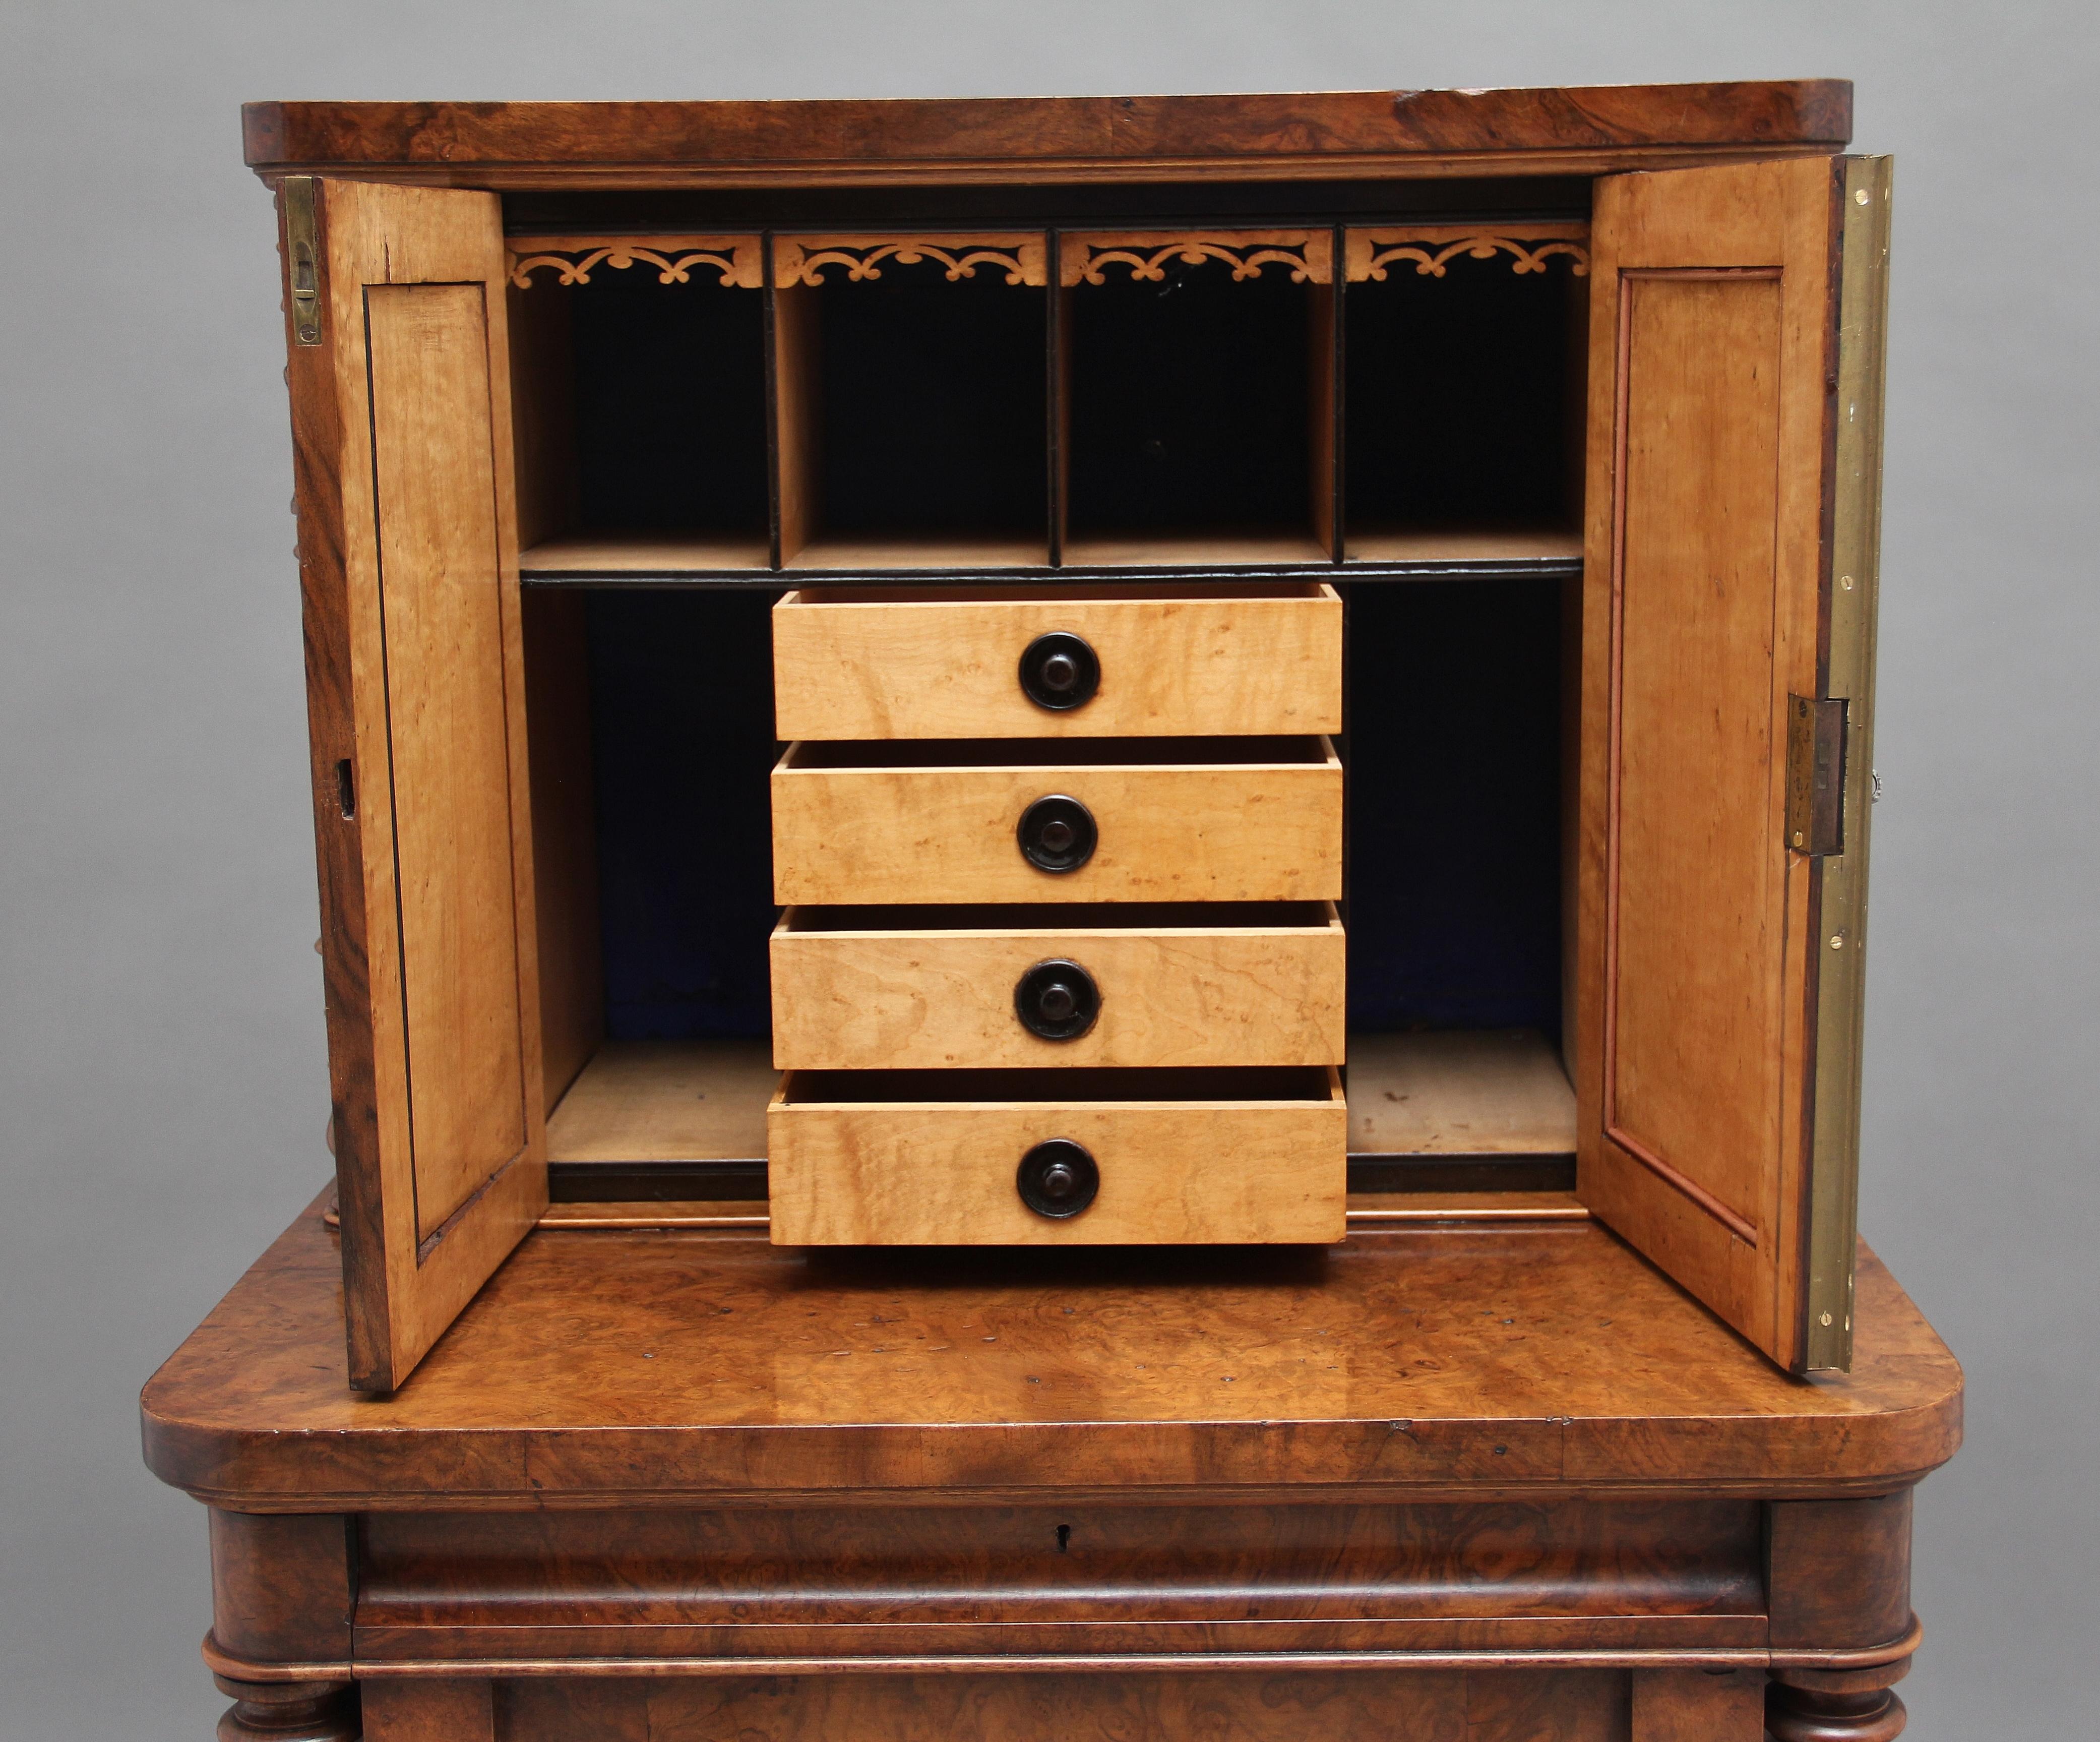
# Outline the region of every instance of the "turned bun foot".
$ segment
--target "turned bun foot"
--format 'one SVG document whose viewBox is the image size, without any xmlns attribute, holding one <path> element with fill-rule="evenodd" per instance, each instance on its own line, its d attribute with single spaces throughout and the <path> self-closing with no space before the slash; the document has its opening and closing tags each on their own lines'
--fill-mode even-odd
<svg viewBox="0 0 2100 1742">
<path fill-rule="evenodd" d="M 1892 1742 L 1905 1728 L 1908 1716 L 1902 1700 L 1890 1687 L 1852 1689 L 1793 1686 L 1775 1680 L 1767 1687 L 1766 1729 L 1772 1742 Z"/>
<path fill-rule="evenodd" d="M 346 1682 L 245 1682 L 214 1674 L 214 1683 L 236 1701 L 219 1720 L 217 1730 L 218 1742 L 357 1742 L 362 1731 L 354 1684 Z"/>
</svg>

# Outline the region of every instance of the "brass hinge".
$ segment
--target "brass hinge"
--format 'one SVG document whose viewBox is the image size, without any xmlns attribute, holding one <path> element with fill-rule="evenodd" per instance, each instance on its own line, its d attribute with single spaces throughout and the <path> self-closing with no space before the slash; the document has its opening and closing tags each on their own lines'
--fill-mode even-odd
<svg viewBox="0 0 2100 1742">
<path fill-rule="evenodd" d="M 1817 699 L 1790 696 L 1789 714 L 1786 820 L 1787 845 L 1793 851 L 1811 855 L 1838 855 L 1844 851 L 1843 794 L 1848 702 L 1842 699 Z"/>
<path fill-rule="evenodd" d="M 282 184 L 292 321 L 295 343 L 301 346 L 318 346 L 321 341 L 319 246 L 315 178 L 310 176 L 287 176 Z"/>
</svg>

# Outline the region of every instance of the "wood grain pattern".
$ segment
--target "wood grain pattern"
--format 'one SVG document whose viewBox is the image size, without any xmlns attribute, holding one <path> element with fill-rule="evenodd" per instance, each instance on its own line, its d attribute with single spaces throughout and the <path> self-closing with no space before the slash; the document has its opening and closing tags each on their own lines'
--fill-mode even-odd
<svg viewBox="0 0 2100 1742">
<path fill-rule="evenodd" d="M 1352 523 L 1347 532 L 1347 556 L 1350 562 L 1527 563 L 1581 564 L 1583 553 L 1582 535 L 1577 530 L 1494 528 L 1471 531 L 1426 530 Z"/>
<path fill-rule="evenodd" d="M 324 182 L 325 349 L 333 373 L 329 470 L 338 489 L 322 506 L 335 524 L 315 533 L 341 555 L 341 651 L 351 703 L 347 758 L 357 795 L 372 1125 L 338 1121 L 338 1179 L 344 1205 L 346 1312 L 355 1386 L 380 1391 L 395 1386 L 534 1220 L 545 1202 L 533 886 L 501 240 L 494 197 Z M 339 797 L 336 769 L 328 767 L 321 807 Z"/>
<path fill-rule="evenodd" d="M 1179 533 L 1168 532 L 1068 537 L 1062 547 L 1065 568 L 1210 569 L 1300 568 L 1328 563 L 1331 555 L 1309 529 L 1261 533 Z"/>
<path fill-rule="evenodd" d="M 256 1515 L 213 1510 L 210 1514 L 213 1599 L 212 1639 L 217 1648 L 235 1657 L 275 1663 L 348 1663 L 352 1653 L 353 1549 L 348 1519 L 333 1514 Z"/>
<path fill-rule="evenodd" d="M 571 1693 L 557 1686 L 518 1684 L 508 1706 L 514 1742 L 571 1742 L 582 1735 L 611 1742 L 710 1742 L 724 1735 L 757 1742 L 1011 1742 L 1045 1736 L 1211 1738 L 1216 1742 L 1348 1742 L 1373 1735 L 1393 1742 L 1458 1742 L 1465 1710 L 1463 1673 L 1209 1676 L 1198 1674 L 897 1675 L 839 1681 L 820 1677 L 712 1679 L 699 1683 L 653 1682 Z M 1478 1742 L 1526 1742 L 1511 1735 L 1478 1738 Z"/>
<path fill-rule="evenodd" d="M 779 1082 L 764 1041 L 614 1041 L 600 1047 L 548 1120 L 547 1150 L 549 1161 L 610 1162 L 756 1159 L 765 1154 L 765 1108 Z"/>
<path fill-rule="evenodd" d="M 1352 1035 L 1348 1041 L 1349 1148 L 1357 1154 L 1543 1154 L 1575 1152 L 1577 1128 L 1574 1094 L 1552 1045 L 1538 1031 L 1520 1029 Z"/>
<path fill-rule="evenodd" d="M 527 578 L 619 577 L 715 573 L 763 573 L 770 569 L 770 546 L 765 539 L 733 533 L 569 533 L 528 546 L 520 556 L 520 573 Z"/>
<path fill-rule="evenodd" d="M 1312 538 L 1330 559 L 1339 560 L 1342 486 L 1339 408 L 1341 400 L 1340 288 L 1331 281 L 1310 292 L 1307 313 L 1307 380 L 1308 491 Z"/>
<path fill-rule="evenodd" d="M 356 1742 L 367 1732 L 361 1724 L 354 1687 L 350 1682 L 254 1683 L 215 1673 L 213 1679 L 221 1692 L 234 1696 L 236 1704 L 222 1716 L 216 1731 L 221 1742 Z"/>
<path fill-rule="evenodd" d="M 1755 1670 L 1677 1668 L 1636 1670 L 1630 1678 L 1630 1742 L 1763 1742 L 1765 1693 L 1762 1676 Z"/>
<path fill-rule="evenodd" d="M 1772 825 L 1774 627 L 1784 627 L 1775 550 L 1782 301 L 1777 274 L 1727 279 L 1635 279 L 1623 288 L 1628 401 L 1616 725 L 1622 747 L 1616 769 L 1616 883 L 1608 926 L 1606 1135 L 1701 1187 L 1749 1244 L 1772 1222 L 1766 1196 L 1780 1139 L 1787 859 Z"/>
<path fill-rule="evenodd" d="M 550 595 L 534 590 L 521 594 L 533 837 L 532 846 L 540 987 L 542 1104 L 549 1113 L 604 1038 L 604 1006 L 585 601 L 577 595 Z"/>
<path fill-rule="evenodd" d="M 1595 214 L 1584 719 L 1581 859 L 1580 1008 L 1582 1196 L 1608 1221 L 1784 1365 L 1801 1359 L 1808 863 L 1784 847 L 1783 714 L 1789 690 L 1809 694 L 1815 678 L 1831 320 L 1832 165 L 1811 160 L 1625 179 L 1601 184 Z"/>
<path fill-rule="evenodd" d="M 770 1224 L 763 1200 L 610 1200 L 551 1203 L 540 1218 L 540 1228 L 574 1231 L 627 1229 L 695 1229 L 764 1231 Z M 757 1117 L 762 1137 L 763 1104 Z"/>
<path fill-rule="evenodd" d="M 1342 604 L 1334 589 L 1321 583 L 1203 584 L 940 590 L 804 589 L 786 595 L 773 610 L 776 732 L 782 739 L 1075 737 L 1163 735 L 1266 735 L 1336 732 L 1341 728 Z M 1057 630 L 1080 635 L 1101 660 L 1101 687 L 1091 701 L 1067 712 L 1048 710 L 1030 701 L 1018 680 L 1020 656 L 1038 636 Z"/>
<path fill-rule="evenodd" d="M 1059 761 L 1057 745 L 937 744 L 931 748 L 954 763 L 913 765 L 904 755 L 914 745 L 795 744 L 771 775 L 774 895 L 778 903 L 1039 902 L 1334 900 L 1340 895 L 1342 767 L 1325 739 L 1217 741 L 1211 760 L 1195 760 L 1207 741 L 1100 740 Z M 1058 793 L 1079 798 L 1095 816 L 1101 839 L 1090 860 L 1070 873 L 1043 873 L 1021 856 L 1014 834 L 1023 812 L 1037 798 Z M 1110 747 L 1145 759 L 1110 763 Z"/>
<path fill-rule="evenodd" d="M 1345 1218 L 1352 1234 L 1405 1226 L 1578 1222 L 1591 1220 L 1591 1213 L 1569 1192 L 1492 1190 L 1349 1193 Z M 771 1220 L 763 1200 L 622 1200 L 610 1196 L 586 1201 L 551 1203 L 539 1219 L 539 1229 L 576 1231 L 638 1229 L 737 1231 L 767 1230 Z"/>
<path fill-rule="evenodd" d="M 1842 80 L 1505 90 L 887 101 L 658 103 L 254 103 L 243 107 L 245 159 L 262 175 L 357 166 L 358 173 L 470 182 L 479 186 L 761 185 L 790 179 L 804 182 L 1156 179 L 1164 165 L 1191 179 L 1528 173 L 1588 173 L 1740 153 L 1767 156 L 1841 146 L 1851 134 L 1851 86 Z"/>
<path fill-rule="evenodd" d="M 1345 1235 L 1346 1109 L 1338 1075 L 1328 1068 L 1325 1094 L 1309 1088 L 1290 1098 L 1232 1086 L 1229 1072 L 1216 1088 L 1173 1099 L 1101 1099 L 1101 1073 L 1054 1072 L 1022 1091 L 1040 1099 L 849 1099 L 866 1077 L 814 1078 L 791 1072 L 766 1114 L 771 1240 L 777 1245 L 1072 1245 L 1276 1244 L 1337 1241 Z M 1018 1196 L 1015 1174 L 1024 1155 L 1037 1143 L 1061 1137 L 1083 1145 L 1100 1168 L 1100 1195 L 1083 1213 L 1061 1220 L 1037 1215 Z"/>
<path fill-rule="evenodd" d="M 1365 1652 L 1754 1653 L 1762 1638 L 1759 1505 L 1741 1499 L 1491 1501 L 1384 1507 L 1330 1497 L 1293 1503 L 1158 1505 L 1111 1498 L 867 1507 L 844 1501 L 760 1507 L 373 1515 L 361 1532 L 358 1630 L 359 1667 L 378 1674 L 467 1660 L 496 1668 L 594 1655 L 633 1668 L 717 1656 L 716 1674 L 736 1675 L 739 1660 L 808 1656 L 867 1674 L 889 1657 L 979 1658 L 1189 1654 Z"/>
<path fill-rule="evenodd" d="M 770 940 L 774 1063 L 783 1068 L 871 1069 L 960 1067 L 1313 1065 L 1342 1063 L 1345 1050 L 1345 936 L 1331 904 L 1306 912 L 1238 913 L 1208 921 L 1203 906 L 1177 909 L 1129 924 L 1116 909 L 1067 917 L 1026 909 L 963 910 L 959 919 L 941 909 L 845 910 L 790 909 Z M 1052 957 L 1078 961 L 1100 988 L 1101 1012 L 1087 1033 L 1062 1041 L 1046 1040 L 1024 1027 L 1015 1011 L 1016 984 L 1033 965 Z"/>
<path fill-rule="evenodd" d="M 769 290 L 768 351 L 770 395 L 769 404 L 774 460 L 774 563 L 790 565 L 818 531 L 822 453 L 822 407 L 820 380 L 820 299 L 815 286 L 800 285 Z"/>
<path fill-rule="evenodd" d="M 1910 1598 L 1912 1500 L 1907 1488 L 1886 1496 L 1861 1500 L 1775 1502 L 1769 1510 L 1768 1556 L 1771 1633 L 1777 1645 L 1822 1644 L 1868 1647 L 1900 1639 L 1911 1623 Z"/>
<path fill-rule="evenodd" d="M 524 1149 L 524 1070 L 512 863 L 501 612 L 489 416 L 488 338 L 480 285 L 386 285 L 366 290 L 383 654 L 379 681 L 386 692 L 408 1134 L 413 1160 L 418 1240 L 429 1238 L 491 1174 Z"/>
<path fill-rule="evenodd" d="M 364 1742 L 497 1742 L 492 1687 L 486 1679 L 460 1679 L 399 1684 L 381 1682 L 367 1683 L 360 1688 Z"/>
<path fill-rule="evenodd" d="M 159 1477 L 213 1503 L 262 1512 L 601 1505 L 620 1493 L 718 1506 L 740 1495 L 975 1492 L 980 1497 L 1123 1490 L 1123 1501 L 1299 1494 L 1299 1483 L 1352 1483 L 1365 1497 L 1700 1488 L 1776 1497 L 1888 1493 L 1947 1459 L 1961 1438 L 1961 1370 L 1885 1269 L 1862 1249 L 1859 1337 L 1852 1372 L 1804 1386 L 1779 1370 L 1594 1223 L 1375 1232 L 1321 1251 L 836 1255 L 814 1263 L 756 1238 L 646 1232 L 536 1235 L 498 1271 L 403 1391 L 377 1401 L 345 1391 L 338 1253 L 317 1200 L 150 1382 L 141 1400 L 146 1461 Z M 1305 1368 L 1337 1361 L 1350 1376 L 1345 1408 L 1313 1419 L 1297 1401 Z"/>
<path fill-rule="evenodd" d="M 1467 1223 L 1587 1221 L 1591 1214 L 1570 1192 L 1486 1190 L 1392 1192 L 1351 1192 L 1348 1200 L 1348 1218 L 1352 1231 L 1369 1231 L 1378 1227 L 1429 1223 Z"/>
<path fill-rule="evenodd" d="M 1625 1673 L 1609 1669 L 1563 1669 L 1545 1671 L 1481 1669 L 1467 1673 L 1466 1742 L 1610 1742 L 1629 1735 L 1630 1680 Z"/>
<path fill-rule="evenodd" d="M 792 573 L 908 572 L 1042 568 L 1048 560 L 1047 540 L 1039 537 L 929 532 L 923 533 L 814 533 L 783 566 Z"/>
<path fill-rule="evenodd" d="M 517 507 L 517 540 L 521 550 L 559 538 L 574 528 L 580 516 L 580 480 L 576 441 L 576 370 L 571 298 L 551 294 L 532 298 L 512 285 L 505 294 L 513 413 L 511 437 Z"/>
</svg>

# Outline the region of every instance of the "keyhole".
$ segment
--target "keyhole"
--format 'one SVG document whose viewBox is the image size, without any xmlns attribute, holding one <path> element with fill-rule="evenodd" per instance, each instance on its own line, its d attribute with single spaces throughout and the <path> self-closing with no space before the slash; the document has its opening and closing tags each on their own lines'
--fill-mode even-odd
<svg viewBox="0 0 2100 1742">
<path fill-rule="evenodd" d="M 1069 1552 L 1069 1543 L 1071 1533 L 1071 1527 L 1068 1524 L 1061 1523 L 1055 1527 L 1058 1552 L 1062 1554 Z"/>
</svg>

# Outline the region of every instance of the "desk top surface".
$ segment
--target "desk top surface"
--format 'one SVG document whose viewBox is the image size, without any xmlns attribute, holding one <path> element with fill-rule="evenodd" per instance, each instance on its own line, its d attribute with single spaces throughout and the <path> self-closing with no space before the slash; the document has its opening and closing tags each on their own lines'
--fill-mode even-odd
<svg viewBox="0 0 2100 1742">
<path fill-rule="evenodd" d="M 1338 1248 L 1129 1251 L 849 1251 L 807 1256 L 743 1233 L 541 1231 L 527 1238 L 399 1392 L 360 1399 L 346 1387 L 338 1243 L 321 1222 L 322 1198 L 304 1212 L 148 1384 L 142 1401 L 147 1462 L 158 1476 L 214 1504 L 254 1511 L 722 1502 L 827 1495 L 984 1499 L 1056 1493 L 1389 1498 L 1692 1489 L 1776 1496 L 1888 1492 L 1937 1466 L 1960 1442 L 1961 1369 L 1885 1267 L 1861 1249 L 1855 1370 L 1804 1382 L 1784 1374 L 1595 1223 L 1429 1227 L 1354 1236 Z"/>
</svg>

